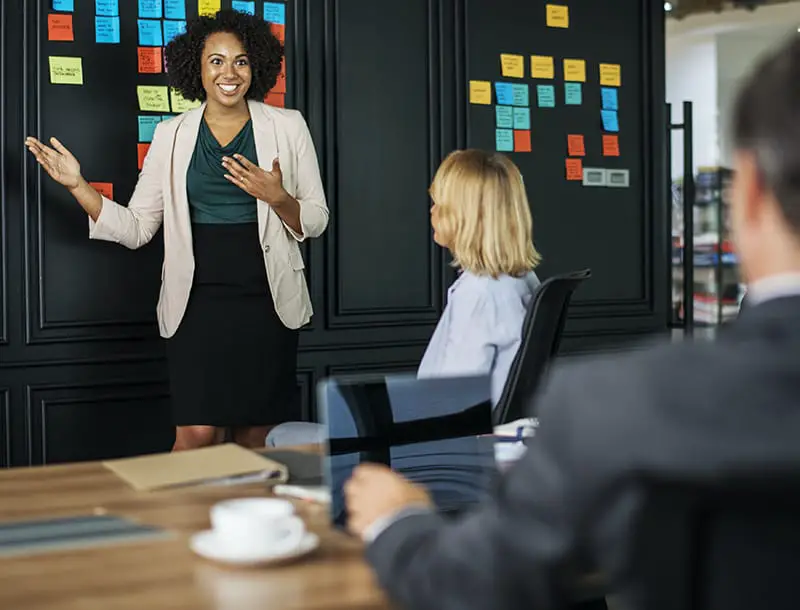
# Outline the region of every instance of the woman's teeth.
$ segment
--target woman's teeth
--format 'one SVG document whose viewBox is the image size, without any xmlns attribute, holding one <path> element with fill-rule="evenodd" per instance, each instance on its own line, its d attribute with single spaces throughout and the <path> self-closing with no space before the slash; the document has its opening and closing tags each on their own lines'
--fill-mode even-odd
<svg viewBox="0 0 800 610">
<path fill-rule="evenodd" d="M 223 92 L 227 94 L 231 94 L 237 91 L 237 90 L 239 86 L 237 85 L 225 85 L 219 84 L 221 85 L 218 85 Z"/>
</svg>

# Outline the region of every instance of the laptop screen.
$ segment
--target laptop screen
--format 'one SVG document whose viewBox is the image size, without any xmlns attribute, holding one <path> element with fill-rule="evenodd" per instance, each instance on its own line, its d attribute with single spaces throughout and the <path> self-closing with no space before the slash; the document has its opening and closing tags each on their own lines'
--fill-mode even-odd
<svg viewBox="0 0 800 610">
<path fill-rule="evenodd" d="M 329 438 L 325 471 L 331 494 L 331 521 L 340 528 L 346 524 L 347 517 L 343 493 L 344 485 L 357 465 L 364 462 L 382 463 L 414 482 L 426 487 L 438 509 L 444 512 L 458 511 L 480 501 L 486 495 L 495 472 L 490 377 L 472 377 L 421 379 L 411 376 L 372 377 L 324 380 L 318 387 L 322 421 L 326 424 Z"/>
</svg>

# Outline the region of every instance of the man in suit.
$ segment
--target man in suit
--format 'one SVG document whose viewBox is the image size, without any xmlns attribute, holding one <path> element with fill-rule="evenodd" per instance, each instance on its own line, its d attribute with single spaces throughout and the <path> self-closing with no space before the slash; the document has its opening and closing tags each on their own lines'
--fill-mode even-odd
<svg viewBox="0 0 800 610">
<path fill-rule="evenodd" d="M 346 488 L 351 530 L 367 540 L 367 557 L 390 596 L 409 608 L 432 609 L 554 608 L 569 596 L 565 568 L 588 560 L 609 576 L 614 587 L 626 591 L 625 570 L 636 513 L 641 504 L 640 475 L 711 478 L 743 468 L 768 470 L 776 466 L 800 465 L 800 231 L 800 38 L 796 37 L 762 63 L 743 87 L 734 113 L 735 175 L 731 212 L 735 240 L 749 288 L 747 310 L 715 343 L 662 344 L 634 355 L 591 360 L 556 370 L 536 404 L 541 424 L 524 457 L 504 477 L 489 502 L 456 520 L 435 514 L 426 493 L 380 465 L 363 465 L 355 471 Z"/>
</svg>

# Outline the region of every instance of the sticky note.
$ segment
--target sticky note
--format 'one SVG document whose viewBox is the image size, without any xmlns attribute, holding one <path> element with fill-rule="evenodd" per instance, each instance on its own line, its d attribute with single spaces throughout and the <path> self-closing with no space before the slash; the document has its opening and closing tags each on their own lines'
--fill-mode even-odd
<svg viewBox="0 0 800 610">
<path fill-rule="evenodd" d="M 550 85 L 538 85 L 537 89 L 538 107 L 555 107 L 555 95 L 554 86 Z"/>
<path fill-rule="evenodd" d="M 619 132 L 618 117 L 617 111 L 609 110 L 601 110 L 601 117 L 603 125 L 603 129 L 606 131 L 615 132 Z"/>
<path fill-rule="evenodd" d="M 198 0 L 198 16 L 209 16 L 214 17 L 221 8 L 221 0 Z"/>
<path fill-rule="evenodd" d="M 140 171 L 143 167 L 145 158 L 148 152 L 150 147 L 150 143 L 137 143 L 138 164 L 138 168 Z"/>
<path fill-rule="evenodd" d="M 496 127 L 510 129 L 514 127 L 513 110 L 517 110 L 509 106 L 501 106 L 499 105 L 495 107 L 496 113 Z"/>
<path fill-rule="evenodd" d="M 186 100 L 175 88 L 170 89 L 170 93 L 172 112 L 177 113 L 181 113 L 198 107 L 202 104 L 200 101 Z"/>
<path fill-rule="evenodd" d="M 566 159 L 566 179 L 569 181 L 583 181 L 583 174 L 582 159 Z"/>
<path fill-rule="evenodd" d="M 602 108 L 608 110 L 618 110 L 618 96 L 617 89 L 613 88 L 602 87 L 601 90 Z"/>
<path fill-rule="evenodd" d="M 161 73 L 162 69 L 162 51 L 161 47 L 138 47 L 138 72 L 143 73 L 152 74 Z"/>
<path fill-rule="evenodd" d="M 501 54 L 501 70 L 503 78 L 504 77 L 524 78 L 524 59 L 522 55 L 505 54 Z"/>
<path fill-rule="evenodd" d="M 286 8 L 284 3 L 278 2 L 264 2 L 263 9 L 263 19 L 269 22 L 285 25 L 286 19 L 285 10 Z"/>
<path fill-rule="evenodd" d="M 112 17 L 119 16 L 119 11 L 118 0 L 95 0 L 95 15 L 98 16 Z"/>
<path fill-rule="evenodd" d="M 236 11 L 252 15 L 255 15 L 255 2 L 246 0 L 232 0 L 232 9 Z"/>
<path fill-rule="evenodd" d="M 174 115 L 169 114 L 167 115 L 162 115 L 162 121 L 167 121 L 177 115 Z"/>
<path fill-rule="evenodd" d="M 285 107 L 285 95 L 283 94 L 269 92 L 264 100 L 265 103 L 276 107 Z"/>
<path fill-rule="evenodd" d="M 115 44 L 120 44 L 120 17 L 113 17 L 95 16 L 95 37 L 96 43 Z"/>
<path fill-rule="evenodd" d="M 143 18 L 159 19 L 163 17 L 162 9 L 162 0 L 138 0 L 138 17 Z"/>
<path fill-rule="evenodd" d="M 514 132 L 510 129 L 496 129 L 496 150 L 503 152 L 513 152 L 514 148 Z"/>
<path fill-rule="evenodd" d="M 158 123 L 162 120 L 161 116 L 140 115 L 138 118 L 138 138 L 139 142 L 148 143 L 152 142 L 155 130 Z"/>
<path fill-rule="evenodd" d="M 529 130 L 514 130 L 514 152 L 531 152 L 531 135 Z"/>
<path fill-rule="evenodd" d="M 186 22 L 182 20 L 163 20 L 163 33 L 164 45 L 167 45 L 172 39 L 186 31 Z"/>
<path fill-rule="evenodd" d="M 50 83 L 56 84 L 83 85 L 82 58 L 78 57 L 71 57 L 49 56 Z"/>
<path fill-rule="evenodd" d="M 93 187 L 98 193 L 110 200 L 113 200 L 113 184 L 104 182 L 89 182 L 89 185 Z"/>
<path fill-rule="evenodd" d="M 182 20 L 186 20 L 186 8 L 185 6 L 186 0 L 164 0 L 164 17 L 167 19 Z"/>
<path fill-rule="evenodd" d="M 517 130 L 530 130 L 530 112 L 529 108 L 521 108 L 515 107 L 513 110 L 513 128 Z"/>
<path fill-rule="evenodd" d="M 48 41 L 74 41 L 72 14 L 48 14 Z"/>
<path fill-rule="evenodd" d="M 572 157 L 579 156 L 585 156 L 585 150 L 584 135 L 567 135 L 568 143 L 568 155 Z"/>
<path fill-rule="evenodd" d="M 619 140 L 617 135 L 604 134 L 602 137 L 603 155 L 604 156 L 616 157 L 620 156 L 619 147 Z"/>
<path fill-rule="evenodd" d="M 497 99 L 497 103 L 503 105 L 513 105 L 513 89 L 510 83 L 495 82 L 495 91 Z"/>
<path fill-rule="evenodd" d="M 285 25 L 273 23 L 270 23 L 270 29 L 272 33 L 281 43 L 285 43 Z"/>
<path fill-rule="evenodd" d="M 74 12 L 74 0 L 53 0 L 52 5 L 53 10 L 57 11 L 66 12 Z"/>
<path fill-rule="evenodd" d="M 151 86 L 139 85 L 137 88 L 137 95 L 139 103 L 139 109 L 143 111 L 156 112 L 170 112 L 168 91 L 166 86 Z"/>
<path fill-rule="evenodd" d="M 601 63 L 599 64 L 600 80 L 600 84 L 604 86 L 619 87 L 621 86 L 621 66 L 618 64 L 609 64 Z"/>
<path fill-rule="evenodd" d="M 470 81 L 470 104 L 476 104 L 491 105 L 492 101 L 491 90 L 491 83 L 488 81 Z"/>
<path fill-rule="evenodd" d="M 569 82 L 565 84 L 565 105 L 582 105 L 582 85 L 579 83 Z"/>
<path fill-rule="evenodd" d="M 546 24 L 548 27 L 559 28 L 569 28 L 569 14 L 567 6 L 548 4 L 546 6 Z"/>
<path fill-rule="evenodd" d="M 512 102 L 514 106 L 529 106 L 529 88 L 527 84 L 512 84 Z"/>
<path fill-rule="evenodd" d="M 564 80 L 569 81 L 586 82 L 586 64 L 585 60 L 579 59 L 564 59 L 563 63 L 564 69 Z"/>
<path fill-rule="evenodd" d="M 532 78 L 549 79 L 554 79 L 554 61 L 552 56 L 543 56 L 531 55 L 531 68 Z"/>
<path fill-rule="evenodd" d="M 140 46 L 163 46 L 161 22 L 157 20 L 138 19 L 138 38 Z"/>
</svg>

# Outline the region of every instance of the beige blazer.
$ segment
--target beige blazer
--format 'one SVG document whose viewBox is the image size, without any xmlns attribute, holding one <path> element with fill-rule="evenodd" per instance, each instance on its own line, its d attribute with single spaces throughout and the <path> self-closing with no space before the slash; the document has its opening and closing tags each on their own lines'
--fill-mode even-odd
<svg viewBox="0 0 800 610">
<path fill-rule="evenodd" d="M 115 242 L 132 249 L 139 248 L 149 242 L 163 223 L 164 257 L 161 289 L 157 309 L 161 337 L 170 337 L 175 333 L 184 315 L 191 291 L 195 266 L 192 243 L 192 234 L 186 185 L 187 173 L 206 104 L 158 124 L 135 189 L 127 208 L 104 197 L 101 212 L 96 222 L 90 220 L 90 238 Z M 329 216 L 313 141 L 303 116 L 297 111 L 273 107 L 250 100 L 249 104 L 259 165 L 271 169 L 273 158 L 279 158 L 283 176 L 283 187 L 300 202 L 302 235 L 295 234 L 265 202 L 258 200 L 258 217 L 259 233 L 270 290 L 278 316 L 288 328 L 296 329 L 308 323 L 313 312 L 303 270 L 305 265 L 297 242 L 321 235 L 327 226 Z"/>
</svg>

